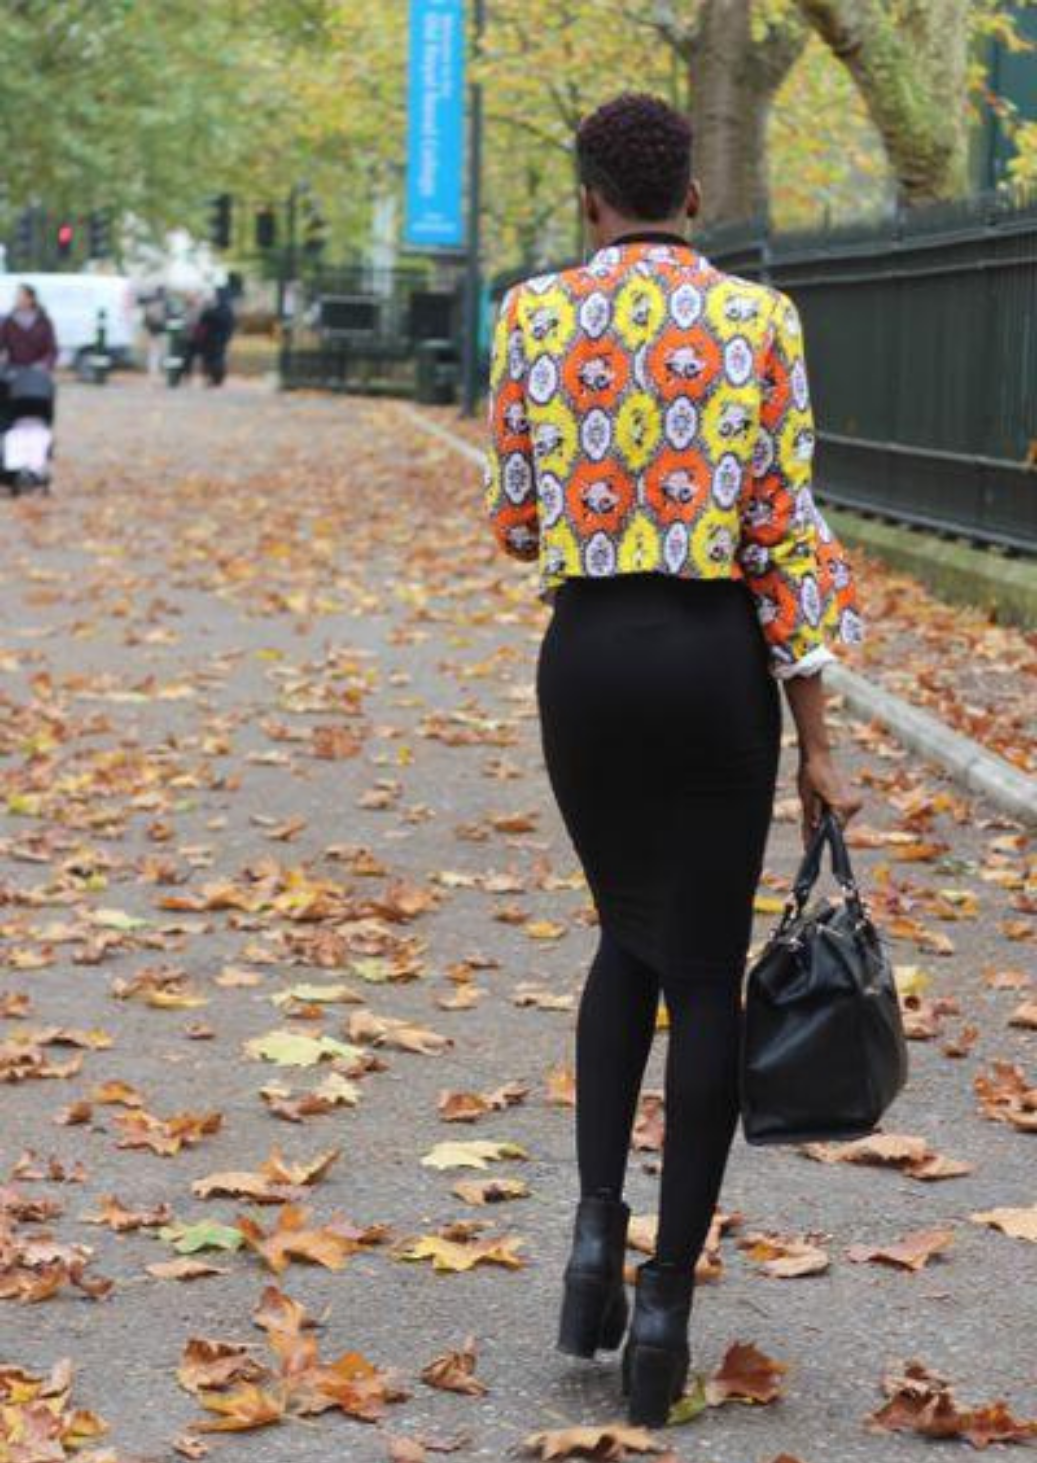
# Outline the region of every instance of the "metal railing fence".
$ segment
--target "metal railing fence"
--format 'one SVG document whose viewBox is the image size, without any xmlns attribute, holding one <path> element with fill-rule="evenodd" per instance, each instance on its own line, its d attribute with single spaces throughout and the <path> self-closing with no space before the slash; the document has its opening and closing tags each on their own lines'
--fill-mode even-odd
<svg viewBox="0 0 1037 1463">
<path fill-rule="evenodd" d="M 724 270 L 771 283 L 793 297 L 802 315 L 818 433 L 816 482 L 820 498 L 907 522 L 1030 553 L 1037 553 L 1037 197 L 1012 200 L 1002 194 L 987 194 L 860 224 L 804 233 L 769 234 L 758 221 L 715 228 L 694 238 L 697 247 Z"/>
</svg>

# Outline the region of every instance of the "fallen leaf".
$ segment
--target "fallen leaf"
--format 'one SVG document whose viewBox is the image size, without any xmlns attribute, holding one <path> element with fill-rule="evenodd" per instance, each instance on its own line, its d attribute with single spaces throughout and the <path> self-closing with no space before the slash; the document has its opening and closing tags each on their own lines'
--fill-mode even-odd
<svg viewBox="0 0 1037 1463">
<path fill-rule="evenodd" d="M 1022 1131 L 1037 1132 L 1037 1088 L 1027 1083 L 1020 1066 L 1001 1060 L 995 1060 L 990 1074 L 978 1073 L 974 1079 L 974 1089 L 979 1099 L 980 1109 L 984 1116 L 993 1121 L 1005 1122 Z"/>
<path fill-rule="evenodd" d="M 782 1377 L 788 1370 L 787 1366 L 768 1357 L 751 1343 L 734 1342 L 728 1349 L 719 1367 L 705 1384 L 705 1395 L 710 1407 L 730 1400 L 764 1404 L 774 1401 L 780 1394 Z"/>
<path fill-rule="evenodd" d="M 286 1411 L 286 1397 L 283 1387 L 271 1392 L 251 1384 L 246 1384 L 228 1393 L 208 1392 L 198 1393 L 198 1401 L 205 1410 L 218 1415 L 219 1421 L 202 1421 L 194 1424 L 197 1430 L 204 1432 L 236 1432 L 254 1430 L 281 1422 Z"/>
<path fill-rule="evenodd" d="M 1037 1434 L 1037 1421 L 1021 1421 L 1012 1417 L 1004 1401 L 973 1407 L 959 1404 L 947 1380 L 916 1361 L 910 1361 L 883 1379 L 882 1389 L 889 1400 L 866 1420 L 873 1431 L 909 1432 L 932 1438 L 963 1438 L 979 1450 L 994 1442 L 1023 1442 Z"/>
<path fill-rule="evenodd" d="M 451 1187 L 451 1192 L 466 1202 L 476 1205 L 486 1205 L 529 1196 L 529 1185 L 523 1179 L 504 1177 L 498 1177 L 484 1180 L 460 1181 Z"/>
<path fill-rule="evenodd" d="M 167 1226 L 159 1231 L 159 1238 L 171 1243 L 178 1253 L 188 1255 L 207 1249 L 237 1251 L 244 1243 L 242 1235 L 238 1228 L 223 1224 L 214 1219 L 206 1219 L 187 1225 L 179 1223 Z"/>
<path fill-rule="evenodd" d="M 361 1055 L 358 1048 L 326 1035 L 316 1037 L 285 1031 L 273 1031 L 263 1036 L 254 1038 L 245 1043 L 245 1049 L 248 1055 L 286 1066 L 312 1066 L 327 1058 L 341 1059 L 349 1062 Z"/>
<path fill-rule="evenodd" d="M 854 1245 L 848 1248 L 847 1256 L 854 1263 L 874 1262 L 881 1263 L 915 1272 L 922 1270 L 931 1258 L 947 1249 L 953 1243 L 954 1231 L 942 1227 L 910 1233 L 900 1240 L 885 1246 Z"/>
<path fill-rule="evenodd" d="M 209 1262 L 185 1256 L 174 1260 L 158 1262 L 146 1267 L 147 1273 L 158 1279 L 184 1281 L 216 1275 L 229 1273 L 223 1268 Z"/>
<path fill-rule="evenodd" d="M 525 1149 L 516 1143 L 488 1140 L 470 1140 L 466 1141 L 445 1141 L 437 1144 L 419 1160 L 423 1165 L 441 1170 L 454 1167 L 468 1167 L 484 1169 L 492 1162 L 510 1159 L 527 1159 L 529 1155 Z"/>
<path fill-rule="evenodd" d="M 476 1356 L 474 1337 L 469 1336 L 459 1350 L 449 1351 L 435 1358 L 424 1367 L 420 1374 L 422 1380 L 431 1386 L 444 1390 L 475 1396 L 485 1395 L 489 1388 L 475 1376 Z"/>
<path fill-rule="evenodd" d="M 1002 1207 L 987 1211 L 973 1213 L 969 1216 L 974 1222 L 997 1228 L 1010 1237 L 1021 1238 L 1037 1243 L 1037 1204 L 1029 1207 Z"/>
<path fill-rule="evenodd" d="M 573 1427 L 539 1432 L 525 1437 L 522 1445 L 525 1452 L 536 1455 L 547 1463 L 551 1460 L 574 1458 L 588 1458 L 598 1460 L 621 1460 L 631 1453 L 660 1453 L 664 1451 L 664 1445 L 656 1441 L 646 1429 L 615 1424 L 602 1426 Z"/>
<path fill-rule="evenodd" d="M 796 1278 L 823 1273 L 828 1269 L 830 1262 L 827 1251 L 808 1237 L 787 1237 L 770 1233 L 749 1233 L 738 1240 L 738 1247 L 746 1253 L 747 1258 L 758 1264 L 765 1274 L 778 1278 Z"/>
<path fill-rule="evenodd" d="M 440 1235 L 424 1235 L 398 1252 L 398 1258 L 411 1261 L 431 1260 L 436 1271 L 465 1272 L 480 1264 L 495 1264 L 510 1269 L 522 1268 L 526 1262 L 515 1250 L 524 1242 L 516 1236 L 504 1236 L 497 1238 L 450 1239 Z"/>
</svg>

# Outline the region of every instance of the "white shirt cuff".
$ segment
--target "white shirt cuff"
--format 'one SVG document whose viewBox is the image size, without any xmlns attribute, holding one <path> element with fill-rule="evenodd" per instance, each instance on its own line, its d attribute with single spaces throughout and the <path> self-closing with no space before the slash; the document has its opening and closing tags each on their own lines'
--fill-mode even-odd
<svg viewBox="0 0 1037 1463">
<path fill-rule="evenodd" d="M 786 679 L 799 675 L 812 675 L 821 671 L 826 664 L 837 662 L 838 658 L 825 646 L 821 645 L 816 647 L 801 658 L 791 663 L 779 663 L 774 666 L 774 674 L 779 679 Z"/>
</svg>

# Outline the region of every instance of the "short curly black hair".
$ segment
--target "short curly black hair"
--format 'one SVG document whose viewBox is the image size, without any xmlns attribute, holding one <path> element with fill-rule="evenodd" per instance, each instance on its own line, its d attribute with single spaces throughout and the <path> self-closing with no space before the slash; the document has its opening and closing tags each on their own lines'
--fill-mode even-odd
<svg viewBox="0 0 1037 1463">
<path fill-rule="evenodd" d="M 679 209 L 690 183 L 692 163 L 692 129 L 688 119 L 664 100 L 649 93 L 624 92 L 605 103 L 581 120 L 575 138 L 580 181 L 600 193 L 610 205 L 626 216 L 649 222 L 670 217 Z"/>
</svg>

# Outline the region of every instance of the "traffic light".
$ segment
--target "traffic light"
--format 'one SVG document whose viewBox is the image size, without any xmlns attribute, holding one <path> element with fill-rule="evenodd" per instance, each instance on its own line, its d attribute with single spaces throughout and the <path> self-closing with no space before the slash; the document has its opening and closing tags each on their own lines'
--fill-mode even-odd
<svg viewBox="0 0 1037 1463">
<path fill-rule="evenodd" d="M 276 247 L 277 237 L 277 219 L 273 208 L 264 208 L 257 212 L 255 218 L 255 240 L 257 249 L 261 251 L 268 251 Z"/>
<path fill-rule="evenodd" d="M 37 232 L 37 211 L 33 206 L 23 210 L 18 216 L 15 229 L 15 250 L 19 267 L 23 268 L 35 263 Z"/>
<path fill-rule="evenodd" d="M 231 244 L 233 199 L 230 194 L 225 193 L 214 196 L 210 201 L 208 219 L 208 239 L 216 249 L 227 250 Z"/>
<path fill-rule="evenodd" d="M 97 210 L 90 214 L 88 220 L 88 254 L 90 259 L 99 259 L 108 257 L 111 253 L 111 225 L 110 216 L 107 210 Z"/>
<path fill-rule="evenodd" d="M 59 224 L 56 237 L 57 253 L 58 260 L 68 260 L 72 255 L 75 237 L 75 228 L 71 222 L 66 221 Z"/>
<path fill-rule="evenodd" d="M 323 253 L 327 240 L 327 223 L 318 204 L 310 199 L 305 199 L 305 216 L 303 226 L 303 253 L 312 258 L 317 258 Z"/>
</svg>

